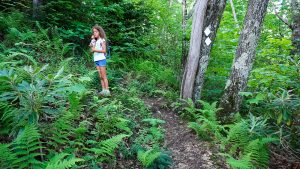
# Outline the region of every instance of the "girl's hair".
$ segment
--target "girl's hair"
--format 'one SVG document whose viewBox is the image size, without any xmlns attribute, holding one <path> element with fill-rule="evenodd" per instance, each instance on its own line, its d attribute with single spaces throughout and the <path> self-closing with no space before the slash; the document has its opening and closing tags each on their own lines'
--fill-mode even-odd
<svg viewBox="0 0 300 169">
<path fill-rule="evenodd" d="M 99 31 L 99 35 L 102 39 L 106 39 L 106 35 L 104 29 L 100 26 L 98 25 L 94 25 L 96 26 L 93 26 L 92 30 L 95 29 Z"/>
</svg>

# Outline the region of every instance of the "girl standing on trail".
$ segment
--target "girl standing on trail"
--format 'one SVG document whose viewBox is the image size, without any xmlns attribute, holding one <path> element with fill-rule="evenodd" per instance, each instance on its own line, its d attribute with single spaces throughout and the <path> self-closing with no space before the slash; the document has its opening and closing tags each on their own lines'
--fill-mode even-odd
<svg viewBox="0 0 300 169">
<path fill-rule="evenodd" d="M 102 90 L 99 95 L 110 96 L 110 93 L 108 85 L 108 81 L 106 73 L 106 55 L 105 57 L 106 51 L 106 35 L 102 27 L 95 25 L 92 29 L 93 33 L 91 42 L 90 44 L 91 50 L 93 53 L 94 61 L 99 74 L 100 79 L 102 87 Z"/>
</svg>

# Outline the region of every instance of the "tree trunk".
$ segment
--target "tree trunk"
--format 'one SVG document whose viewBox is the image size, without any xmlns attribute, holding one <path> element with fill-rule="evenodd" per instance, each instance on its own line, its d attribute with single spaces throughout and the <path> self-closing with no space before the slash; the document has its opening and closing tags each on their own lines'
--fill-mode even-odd
<svg viewBox="0 0 300 169">
<path fill-rule="evenodd" d="M 230 2 L 231 6 L 234 19 L 236 23 L 237 27 L 239 27 L 238 20 L 237 19 L 237 15 L 236 14 L 234 5 L 233 0 L 230 0 Z"/>
<path fill-rule="evenodd" d="M 186 31 L 187 15 L 187 7 L 186 0 L 182 0 L 182 59 L 181 64 L 182 62 L 182 68 L 184 68 L 186 63 L 187 53 L 187 46 Z"/>
<path fill-rule="evenodd" d="M 203 87 L 204 79 L 204 75 L 206 71 L 208 63 L 210 56 L 211 50 L 214 40 L 216 36 L 217 30 L 220 24 L 221 19 L 226 5 L 226 0 L 210 0 L 208 3 L 207 7 L 205 20 L 204 25 L 204 29 L 209 28 L 211 32 L 207 37 L 204 33 L 202 36 L 201 50 L 197 73 L 196 76 L 193 98 L 193 100 L 199 100 L 201 96 L 201 92 Z M 207 38 L 211 39 L 212 43 L 208 45 L 204 42 Z"/>
<path fill-rule="evenodd" d="M 207 2 L 209 0 L 198 0 L 195 7 L 195 11 L 193 15 L 192 29 L 191 36 L 189 53 L 186 66 L 185 65 L 185 70 L 183 75 L 181 89 L 181 98 L 185 99 L 190 98 L 192 98 L 193 91 L 195 78 L 199 60 L 200 54 L 200 50 L 202 39 L 203 26 L 204 22 L 204 17 L 206 12 Z"/>
<path fill-rule="evenodd" d="M 292 26 L 292 42 L 294 49 L 292 50 L 292 54 L 300 54 L 300 0 L 291 0 L 292 16 L 293 21 Z"/>
<path fill-rule="evenodd" d="M 238 94 L 246 89 L 249 75 L 252 68 L 253 62 L 255 56 L 257 44 L 260 36 L 262 22 L 267 10 L 268 0 L 249 0 L 247 13 L 245 17 L 243 29 L 240 36 L 239 40 L 239 44 L 237 49 L 236 54 L 232 67 L 231 75 L 226 84 L 224 93 L 221 100 L 220 105 L 223 109 L 220 113 L 220 118 L 227 120 L 231 118 L 234 112 L 238 112 L 242 101 L 242 96 Z"/>
<path fill-rule="evenodd" d="M 33 18 L 35 18 L 35 19 L 39 17 L 39 6 L 41 5 L 41 1 L 43 0 L 33 0 Z"/>
<path fill-rule="evenodd" d="M 173 0 L 169 0 L 169 6 L 171 7 L 173 3 Z"/>
</svg>

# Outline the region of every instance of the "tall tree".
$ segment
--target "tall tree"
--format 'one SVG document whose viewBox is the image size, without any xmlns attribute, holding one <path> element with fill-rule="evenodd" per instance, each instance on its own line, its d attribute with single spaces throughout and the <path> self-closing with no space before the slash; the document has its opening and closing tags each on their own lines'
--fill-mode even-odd
<svg viewBox="0 0 300 169">
<path fill-rule="evenodd" d="M 239 27 L 237 17 L 235 10 L 235 9 L 234 5 L 233 0 L 230 0 L 230 4 L 232 9 L 233 16 L 236 23 L 237 27 Z"/>
<path fill-rule="evenodd" d="M 213 43 L 214 40 L 216 36 L 217 30 L 220 24 L 221 19 L 226 5 L 226 0 L 210 0 L 207 6 L 206 15 L 204 23 L 204 32 L 206 28 L 209 33 L 207 36 L 205 33 L 202 35 L 202 39 L 200 57 L 198 65 L 198 68 L 196 76 L 193 97 L 194 100 L 199 100 L 201 96 L 201 92 L 203 87 L 204 79 L 204 75 L 206 71 L 208 64 Z M 209 39 L 206 38 L 209 38 L 212 42 L 208 44 L 204 42 Z"/>
<path fill-rule="evenodd" d="M 191 36 L 189 53 L 182 80 L 181 91 L 181 98 L 187 99 L 188 98 L 192 98 L 193 91 L 195 78 L 199 60 L 200 56 L 200 49 L 202 40 L 202 36 L 204 23 L 204 19 L 206 11 L 207 5 L 208 0 L 198 0 L 196 3 L 194 12 L 193 16 L 192 29 Z"/>
<path fill-rule="evenodd" d="M 171 7 L 173 3 L 173 0 L 169 0 L 169 6 Z"/>
<path fill-rule="evenodd" d="M 224 118 L 227 117 L 231 117 L 232 113 L 238 112 L 242 101 L 242 96 L 238 93 L 245 91 L 249 75 L 252 68 L 253 63 L 256 51 L 257 44 L 260 36 L 261 28 L 265 14 L 266 14 L 268 3 L 269 0 L 249 0 L 247 12 L 244 20 L 243 29 L 239 38 L 239 42 L 234 61 L 232 67 L 231 74 L 226 84 L 224 93 L 221 100 L 220 105 L 223 109 L 220 114 L 220 117 Z"/>
<path fill-rule="evenodd" d="M 186 31 L 187 15 L 187 5 L 186 0 L 182 0 L 182 61 L 181 61 L 183 69 L 185 66 L 187 55 L 187 49 L 186 51 L 187 45 Z"/>
<path fill-rule="evenodd" d="M 38 18 L 39 16 L 39 6 L 41 5 L 42 1 L 43 0 L 33 0 L 33 18 Z"/>
<path fill-rule="evenodd" d="M 294 54 L 299 54 L 300 56 L 300 0 L 291 0 L 292 18 L 293 21 L 292 26 L 292 43 L 294 47 L 294 48 L 292 52 Z"/>
</svg>

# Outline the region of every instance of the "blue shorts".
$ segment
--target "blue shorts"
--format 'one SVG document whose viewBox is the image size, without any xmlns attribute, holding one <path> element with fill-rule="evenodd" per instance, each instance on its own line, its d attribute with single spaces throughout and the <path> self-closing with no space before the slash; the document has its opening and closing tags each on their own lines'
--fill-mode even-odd
<svg viewBox="0 0 300 169">
<path fill-rule="evenodd" d="M 97 66 L 104 67 L 106 66 L 106 59 L 101 60 L 95 61 L 95 65 Z"/>
</svg>

